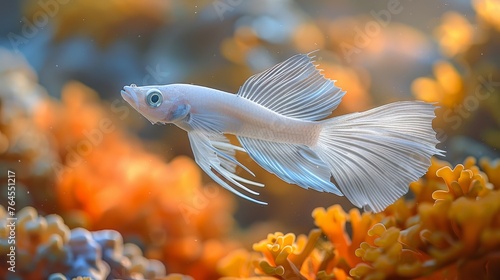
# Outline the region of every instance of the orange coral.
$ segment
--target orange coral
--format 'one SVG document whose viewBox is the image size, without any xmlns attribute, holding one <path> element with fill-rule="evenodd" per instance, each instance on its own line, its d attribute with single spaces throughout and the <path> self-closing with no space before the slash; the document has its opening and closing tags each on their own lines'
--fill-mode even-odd
<svg viewBox="0 0 500 280">
<path fill-rule="evenodd" d="M 231 252 L 217 263 L 217 269 L 222 276 L 223 274 L 226 278 L 235 277 L 243 277 L 248 278 L 253 274 L 253 270 L 254 262 L 259 260 L 259 254 L 253 252 L 249 252 L 243 249 L 238 249 Z"/>
<path fill-rule="evenodd" d="M 217 260 L 238 245 L 234 242 L 229 241 L 227 235 L 234 223 L 231 214 L 234 210 L 233 198 L 215 186 L 203 186 L 200 170 L 192 160 L 186 157 L 177 157 L 167 164 L 158 156 L 148 153 L 132 138 L 124 134 L 119 125 L 121 120 L 126 118 L 128 107 L 118 102 L 107 106 L 100 105 L 96 92 L 76 82 L 67 85 L 62 92 L 62 104 L 53 102 L 38 112 L 37 122 L 47 133 L 52 135 L 62 161 L 54 167 L 58 177 L 56 191 L 60 206 L 71 227 L 82 226 L 95 230 L 109 228 L 117 230 L 127 238 L 137 238 L 146 248 L 145 252 L 147 256 L 162 260 L 167 266 L 168 270 L 191 275 L 197 279 L 214 278 L 217 274 L 215 268 Z"/>
<path fill-rule="evenodd" d="M 348 216 L 339 205 L 330 206 L 326 211 L 322 208 L 315 209 L 312 214 L 315 220 L 316 225 L 327 235 L 329 239 L 338 251 L 338 255 L 342 256 L 349 265 L 352 266 L 359 262 L 353 253 L 355 248 L 359 247 L 360 243 L 366 240 L 367 237 L 364 233 L 375 223 L 382 217 L 377 215 L 372 216 L 367 213 L 360 214 L 359 209 L 351 209 Z M 352 232 L 352 239 L 348 235 L 345 227 L 348 220 L 351 224 Z"/>
<path fill-rule="evenodd" d="M 325 48 L 325 36 L 319 26 L 313 22 L 304 22 L 295 29 L 292 36 L 292 40 L 296 47 L 298 52 L 307 53 L 316 50 Z"/>
<path fill-rule="evenodd" d="M 126 134 L 119 126 L 131 110 L 122 100 L 116 100 L 108 104 L 102 103 L 94 91 L 75 81 L 64 86 L 61 102 L 49 98 L 36 83 L 36 78 L 22 68 L 0 73 L 0 79 L 14 80 L 1 89 L 0 128 L 3 141 L 2 162 L 6 163 L 8 169 L 24 171 L 16 173 L 17 192 L 16 206 L 33 204 L 48 213 L 59 212 L 66 220 L 65 228 L 83 227 L 93 230 L 112 229 L 119 230 L 126 240 L 132 240 L 143 248 L 147 257 L 163 260 L 169 270 L 192 275 L 197 279 L 210 279 L 218 276 L 215 267 L 218 260 L 239 244 L 228 239 L 228 233 L 233 227 L 234 198 L 221 191 L 218 186 L 202 186 L 201 172 L 194 162 L 186 157 L 177 157 L 167 164 L 160 156 L 146 152 L 132 136 Z M 33 229 L 38 236 L 44 235 L 43 222 L 42 226 Z M 63 243 L 53 240 L 48 246 L 58 246 Z M 32 254 L 37 247 L 30 248 Z M 24 239 L 22 244 L 30 245 Z M 34 273 L 38 273 L 36 266 Z"/>
<path fill-rule="evenodd" d="M 361 69 L 357 69 L 340 65 L 341 64 L 333 64 L 326 62 L 322 62 L 318 69 L 322 69 L 322 74 L 326 77 L 336 81 L 337 86 L 344 89 L 349 89 L 348 93 L 343 98 L 343 103 L 342 101 L 338 109 L 344 112 L 353 112 L 366 110 L 372 106 L 372 98 L 369 94 L 369 89 L 371 85 L 370 75 Z"/>
</svg>

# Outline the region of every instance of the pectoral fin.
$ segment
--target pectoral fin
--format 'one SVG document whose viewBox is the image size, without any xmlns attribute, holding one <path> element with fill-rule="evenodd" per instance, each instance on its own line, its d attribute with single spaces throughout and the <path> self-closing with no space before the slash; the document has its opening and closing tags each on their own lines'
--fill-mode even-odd
<svg viewBox="0 0 500 280">
<path fill-rule="evenodd" d="M 235 150 L 246 151 L 242 148 L 231 144 L 225 136 L 216 132 L 212 133 L 204 131 L 190 131 L 188 134 L 196 162 L 213 180 L 226 189 L 235 194 L 250 201 L 260 204 L 267 205 L 267 203 L 252 198 L 242 193 L 235 188 L 236 187 L 254 195 L 260 195 L 242 184 L 254 185 L 262 188 L 265 185 L 241 177 L 235 174 L 236 166 L 239 166 L 254 176 L 252 172 L 242 164 L 235 159 Z M 217 175 L 217 173 L 228 181 L 227 182 Z"/>
<path fill-rule="evenodd" d="M 273 142 L 245 137 L 237 137 L 250 156 L 254 160 L 265 169 L 275 174 L 284 181 L 291 184 L 296 184 L 303 188 L 307 189 L 311 188 L 318 191 L 333 193 L 340 196 L 343 195 L 334 184 L 330 181 L 331 173 L 329 167 L 319 159 L 315 152 L 306 146 L 302 145 Z"/>
</svg>

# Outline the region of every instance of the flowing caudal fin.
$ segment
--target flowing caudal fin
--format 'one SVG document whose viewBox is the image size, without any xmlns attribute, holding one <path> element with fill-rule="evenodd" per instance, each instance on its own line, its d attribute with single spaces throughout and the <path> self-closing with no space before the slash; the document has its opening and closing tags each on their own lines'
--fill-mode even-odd
<svg viewBox="0 0 500 280">
<path fill-rule="evenodd" d="M 426 172 L 430 164 L 430 157 L 435 154 L 443 155 L 443 151 L 436 148 L 437 141 L 435 132 L 432 127 L 435 105 L 423 102 L 397 102 L 375 108 L 366 112 L 350 114 L 322 121 L 323 126 L 317 145 L 312 148 L 323 162 L 327 164 L 342 193 L 355 205 L 373 211 L 378 212 L 383 210 L 407 192 L 409 183 L 415 181 Z"/>
</svg>

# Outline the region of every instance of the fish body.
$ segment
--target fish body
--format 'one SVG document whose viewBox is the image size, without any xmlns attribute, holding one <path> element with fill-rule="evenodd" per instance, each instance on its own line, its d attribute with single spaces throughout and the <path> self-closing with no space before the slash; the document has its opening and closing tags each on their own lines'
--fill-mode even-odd
<svg viewBox="0 0 500 280">
<path fill-rule="evenodd" d="M 189 104 L 190 108 L 190 117 L 177 120 L 167 119 L 161 119 L 158 121 L 151 119 L 152 123 L 159 122 L 171 122 L 182 128 L 188 132 L 194 129 L 206 129 L 226 134 L 232 134 L 245 137 L 255 137 L 257 134 L 259 139 L 277 142 L 314 145 L 319 135 L 320 126 L 315 122 L 292 118 L 279 114 L 259 104 L 247 99 L 241 97 L 237 95 L 201 86 L 184 84 L 174 84 L 157 87 L 163 92 L 178 92 L 179 94 L 176 102 L 183 104 Z M 202 125 L 193 127 L 190 123 L 192 122 L 192 118 L 199 119 L 200 121 L 212 123 L 210 127 L 206 127 Z M 125 98 L 127 101 L 127 92 L 131 92 L 134 88 L 125 86 Z M 167 116 L 172 114 L 166 113 Z"/>
<path fill-rule="evenodd" d="M 180 84 L 145 86 L 125 86 L 121 93 L 125 100 L 152 123 L 172 123 L 187 131 L 196 161 L 205 172 L 220 185 L 239 196 L 257 203 L 266 204 L 243 193 L 237 188 L 258 196 L 248 185 L 262 187 L 262 184 L 241 177 L 236 174 L 236 165 L 253 175 L 251 171 L 235 159 L 236 150 L 246 152 L 260 165 L 285 181 L 299 186 L 346 196 L 354 205 L 379 212 L 408 191 L 408 184 L 417 179 L 427 171 L 432 154 L 440 154 L 432 125 L 434 105 L 416 101 L 396 102 L 364 112 L 325 119 L 337 107 L 345 93 L 330 80 L 324 77 L 313 63 L 313 57 L 309 55 L 297 55 L 267 70 L 248 79 L 236 94 L 196 85 Z M 236 135 L 241 146 L 230 144 L 226 137 L 227 133 Z M 331 182 L 331 176 L 337 181 L 338 187 Z"/>
</svg>

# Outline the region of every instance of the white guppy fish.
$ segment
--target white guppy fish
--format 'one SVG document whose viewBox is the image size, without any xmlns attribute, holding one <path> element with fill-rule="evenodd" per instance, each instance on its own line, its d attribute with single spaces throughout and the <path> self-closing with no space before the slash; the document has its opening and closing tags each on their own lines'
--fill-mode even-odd
<svg viewBox="0 0 500 280">
<path fill-rule="evenodd" d="M 415 181 L 428 170 L 431 155 L 444 153 L 435 146 L 439 142 L 432 127 L 435 105 L 418 101 L 405 101 L 388 104 L 363 112 L 325 119 L 338 106 L 346 92 L 335 86 L 334 82 L 324 77 L 314 63 L 314 57 L 309 54 L 298 54 L 261 73 L 250 77 L 235 94 L 205 87 L 187 84 L 156 85 L 139 87 L 135 85 L 125 86 L 121 92 L 122 97 L 134 108 L 153 123 L 172 123 L 187 131 L 196 162 L 211 178 L 223 187 L 241 197 L 260 204 L 268 204 L 245 195 L 238 188 L 254 195 L 259 194 L 245 185 L 261 186 L 265 185 L 235 175 L 237 165 L 256 176 L 235 158 L 236 151 L 245 152 L 262 167 L 275 174 L 284 181 L 304 188 L 346 196 L 353 204 L 366 210 L 380 212 L 406 193 L 410 182 Z M 225 134 L 235 134 L 242 147 L 230 143 Z M 335 181 L 338 186 L 331 182 L 331 176 Z"/>
</svg>

